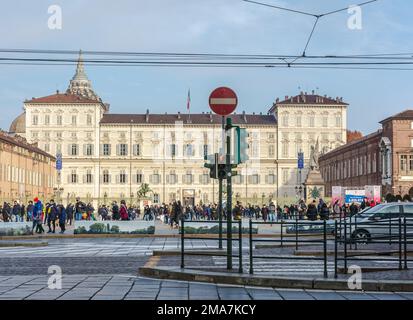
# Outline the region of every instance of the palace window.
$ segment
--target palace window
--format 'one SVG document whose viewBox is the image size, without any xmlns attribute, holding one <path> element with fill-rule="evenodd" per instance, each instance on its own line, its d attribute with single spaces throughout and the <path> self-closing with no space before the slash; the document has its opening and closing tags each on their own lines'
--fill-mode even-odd
<svg viewBox="0 0 413 320">
<path fill-rule="evenodd" d="M 45 125 L 49 125 L 50 123 L 50 115 L 45 115 Z"/>
<path fill-rule="evenodd" d="M 140 184 L 142 184 L 144 180 L 143 178 L 143 174 L 141 170 L 138 170 L 135 175 L 135 183 Z"/>
<path fill-rule="evenodd" d="M 76 115 L 72 115 L 72 125 L 77 125 L 77 116 Z"/>
<path fill-rule="evenodd" d="M 309 127 L 315 127 L 315 117 L 314 115 L 310 115 L 309 118 Z"/>
<path fill-rule="evenodd" d="M 62 121 L 63 123 L 62 119 L 62 115 L 57 115 L 56 121 L 57 123 L 57 125 L 62 125 Z"/>
<path fill-rule="evenodd" d="M 192 144 L 186 144 L 185 147 L 185 154 L 187 157 L 191 157 L 194 156 L 194 148 Z"/>
<path fill-rule="evenodd" d="M 159 170 L 154 170 L 153 176 L 152 174 L 150 181 L 151 180 L 150 182 L 153 184 L 157 184 L 161 183 L 161 177 L 158 171 Z"/>
<path fill-rule="evenodd" d="M 87 144 L 85 145 L 84 146 L 84 155 L 87 156 L 93 156 L 93 145 L 91 144 Z"/>
<path fill-rule="evenodd" d="M 125 170 L 121 170 L 119 176 L 119 183 L 122 184 L 126 184 L 127 182 L 127 175 Z"/>
<path fill-rule="evenodd" d="M 78 177 L 76 171 L 77 170 L 73 170 L 72 169 L 71 174 L 69 177 L 69 182 L 73 184 L 79 183 L 78 182 Z"/>
<path fill-rule="evenodd" d="M 259 184 L 260 182 L 259 175 L 257 174 L 252 174 L 249 178 L 250 182 L 249 180 L 250 184 Z"/>
<path fill-rule="evenodd" d="M 209 156 L 208 155 L 208 146 L 209 145 L 205 144 L 203 146 L 203 157 Z"/>
<path fill-rule="evenodd" d="M 297 127 L 301 127 L 302 125 L 302 118 L 299 114 L 296 118 L 296 125 Z"/>
<path fill-rule="evenodd" d="M 78 154 L 78 145 L 76 144 L 73 144 L 69 145 L 69 155 L 73 156 L 77 156 Z"/>
<path fill-rule="evenodd" d="M 270 172 L 267 177 L 267 184 L 271 184 L 272 185 L 276 183 L 276 177 L 274 173 L 275 172 Z"/>
<path fill-rule="evenodd" d="M 167 183 L 172 184 L 176 184 L 178 179 L 177 180 L 177 176 L 174 170 L 172 170 L 167 177 Z"/>
<path fill-rule="evenodd" d="M 342 125 L 342 119 L 341 115 L 337 115 L 336 118 L 336 127 L 341 127 Z"/>
<path fill-rule="evenodd" d="M 117 153 L 118 156 L 127 156 L 128 154 L 128 145 L 126 144 L 120 144 L 116 147 L 118 148 Z"/>
<path fill-rule="evenodd" d="M 288 127 L 289 125 L 289 118 L 287 114 L 283 115 L 282 116 L 282 122 L 281 122 L 284 127 Z"/>
<path fill-rule="evenodd" d="M 133 147 L 133 155 L 136 156 L 140 156 L 141 154 L 141 148 L 140 144 L 134 144 Z"/>
<path fill-rule="evenodd" d="M 273 145 L 269 145 L 268 150 L 268 156 L 269 158 L 273 158 L 275 155 L 275 146 Z"/>
<path fill-rule="evenodd" d="M 191 171 L 187 171 L 185 175 L 184 176 L 184 183 L 188 184 L 192 184 L 193 182 L 193 176 Z"/>
<path fill-rule="evenodd" d="M 110 156 L 111 154 L 111 145 L 109 144 L 103 144 L 103 148 L 102 152 L 103 156 Z"/>
<path fill-rule="evenodd" d="M 32 118 L 32 125 L 38 125 L 38 115 L 33 115 Z"/>
<path fill-rule="evenodd" d="M 289 157 L 289 146 L 287 142 L 282 142 L 282 156 L 285 158 Z"/>
<path fill-rule="evenodd" d="M 170 156 L 172 157 L 176 157 L 177 153 L 177 145 L 175 144 L 171 144 L 170 149 Z"/>
<path fill-rule="evenodd" d="M 87 170 L 87 172 L 85 176 L 85 182 L 86 184 L 90 184 L 93 183 L 93 177 L 92 172 L 91 170 Z"/>
<path fill-rule="evenodd" d="M 200 184 L 209 184 L 210 182 L 210 177 L 209 172 L 205 172 L 201 175 L 200 176 Z"/>
<path fill-rule="evenodd" d="M 91 115 L 87 115 L 87 125 L 92 125 L 92 116 Z"/>
<path fill-rule="evenodd" d="M 109 184 L 110 182 L 110 175 L 108 170 L 104 170 L 103 173 L 103 184 Z"/>
</svg>

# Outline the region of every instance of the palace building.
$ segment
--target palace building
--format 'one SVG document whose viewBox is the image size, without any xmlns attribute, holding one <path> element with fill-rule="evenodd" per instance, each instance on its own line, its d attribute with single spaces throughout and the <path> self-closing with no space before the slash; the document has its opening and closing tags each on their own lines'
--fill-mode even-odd
<svg viewBox="0 0 413 320">
<path fill-rule="evenodd" d="M 146 182 L 151 190 L 149 195 L 154 203 L 170 202 L 176 199 L 188 204 L 218 202 L 218 182 L 209 178 L 209 169 L 204 168 L 204 156 L 219 152 L 222 136 L 221 117 L 207 112 L 199 114 L 153 114 L 146 110 L 139 114 L 114 114 L 109 112 L 109 104 L 104 103 L 94 91 L 84 69 L 83 59 L 80 54 L 76 72 L 65 93 L 57 92 L 49 96 L 24 101 L 24 113 L 13 122 L 10 131 L 23 136 L 31 143 L 37 142 L 44 151 L 53 154 L 62 154 L 63 168 L 58 177 L 57 188 L 62 191 L 63 202 L 72 201 L 78 196 L 84 201 L 92 201 L 96 204 L 122 199 L 136 204 L 141 185 Z M 247 129 L 249 133 L 249 161 L 238 168 L 238 176 L 234 177 L 233 189 L 234 199 L 246 203 L 268 203 L 271 199 L 286 202 L 300 196 L 297 192 L 307 173 L 307 169 L 297 170 L 297 152 L 302 151 L 308 160 L 310 147 L 318 141 L 325 150 L 330 150 L 346 143 L 347 104 L 340 98 L 332 98 L 303 92 L 296 97 L 286 97 L 284 101 L 277 99 L 268 112 L 251 114 L 239 113 L 231 115 L 233 123 Z"/>
</svg>

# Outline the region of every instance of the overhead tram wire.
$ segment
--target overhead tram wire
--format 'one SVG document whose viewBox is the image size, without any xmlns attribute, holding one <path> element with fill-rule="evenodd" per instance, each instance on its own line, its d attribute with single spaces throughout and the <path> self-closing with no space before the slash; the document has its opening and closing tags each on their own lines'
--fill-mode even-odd
<svg viewBox="0 0 413 320">
<path fill-rule="evenodd" d="M 87 55 L 120 56 L 134 56 L 145 57 L 145 59 L 196 59 L 213 60 L 217 59 L 262 60 L 274 59 L 283 60 L 290 58 L 303 57 L 301 56 L 287 54 L 281 55 L 283 54 L 232 54 L 210 53 L 176 53 L 138 52 L 120 52 L 98 51 L 83 51 L 83 54 Z M 413 59 L 413 53 L 372 53 L 367 54 L 325 55 L 306 55 L 305 59 L 387 59 Z M 43 50 L 21 49 L 0 49 L 0 53 L 34 54 L 56 54 L 77 55 L 79 51 L 57 50 Z M 96 61 L 101 58 L 95 58 Z M 121 60 L 121 58 L 116 59 Z"/>
<path fill-rule="evenodd" d="M 413 71 L 413 68 L 378 67 L 367 67 L 357 66 L 353 67 L 349 66 L 341 66 L 305 65 L 294 65 L 289 67 L 285 64 L 277 65 L 268 65 L 264 64 L 254 65 L 250 65 L 246 64 L 242 65 L 231 65 L 227 64 L 217 65 L 197 65 L 185 64 L 187 65 L 153 64 L 149 63 L 145 64 L 120 64 L 100 63 L 98 64 L 91 64 L 90 67 L 149 67 L 172 68 L 251 68 L 271 68 L 288 69 L 286 68 L 295 69 L 318 69 L 347 70 L 370 70 L 393 71 Z M 58 63 L 36 62 L 0 62 L 0 65 L 21 66 L 19 65 L 28 66 L 69 66 L 77 64 L 75 63 Z"/>
<path fill-rule="evenodd" d="M 205 61 L 168 61 L 144 60 L 146 59 L 138 60 L 99 59 L 84 59 L 83 61 L 91 65 L 108 64 L 121 65 L 125 64 L 130 65 L 144 65 L 148 64 L 155 65 L 171 65 L 184 66 L 188 65 L 193 66 L 239 66 L 276 66 L 285 65 L 284 62 L 265 61 L 261 62 L 251 61 Z M 381 66 L 385 65 L 390 66 L 400 65 L 398 66 L 409 65 L 413 65 L 413 60 L 409 59 L 410 61 L 356 61 L 350 62 L 336 61 L 296 62 L 292 63 L 291 66 L 303 66 L 307 65 L 316 66 L 336 66 L 340 65 L 345 66 Z M 7 62 L 36 62 L 59 63 L 77 63 L 78 59 L 56 58 L 24 58 L 0 57 L 0 61 Z"/>
<path fill-rule="evenodd" d="M 306 42 L 302 55 L 295 58 L 290 62 L 286 62 L 289 67 L 293 63 L 302 58 L 306 57 L 306 52 L 311 41 L 318 23 L 321 18 L 327 16 L 335 14 L 344 11 L 348 9 L 348 7 L 320 14 L 315 14 L 298 10 L 272 5 L 256 1 L 248 0 L 241 0 L 241 1 L 268 7 L 279 10 L 286 11 L 314 17 L 316 19 L 313 25 L 312 30 Z M 356 5 L 354 5 L 360 7 L 380 0 L 370 0 Z"/>
</svg>

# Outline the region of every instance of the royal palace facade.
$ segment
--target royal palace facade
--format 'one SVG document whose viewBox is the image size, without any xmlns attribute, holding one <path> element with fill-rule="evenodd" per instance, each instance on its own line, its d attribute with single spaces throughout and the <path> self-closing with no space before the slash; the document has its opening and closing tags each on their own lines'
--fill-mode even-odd
<svg viewBox="0 0 413 320">
<path fill-rule="evenodd" d="M 204 168 L 204 156 L 219 152 L 222 137 L 221 118 L 208 112 L 197 114 L 151 114 L 148 109 L 140 114 L 113 114 L 109 112 L 109 105 L 104 103 L 94 91 L 84 69 L 83 60 L 80 56 L 75 75 L 72 79 L 66 92 L 24 101 L 24 112 L 11 125 L 10 132 L 24 136 L 30 143 L 35 143 L 46 152 L 54 155 L 61 154 L 63 159 L 55 188 L 64 202 L 72 201 L 79 196 L 84 201 L 93 201 L 95 205 L 114 200 L 124 199 L 131 203 L 138 202 L 138 192 L 144 183 L 149 185 L 150 191 L 148 195 L 154 203 L 170 202 L 176 199 L 188 204 L 218 202 L 218 183 L 209 177 L 209 169 Z M 294 97 L 287 97 L 281 102 L 279 98 L 266 113 L 247 114 L 243 112 L 232 115 L 233 123 L 247 129 L 249 133 L 249 161 L 238 168 L 238 176 L 234 177 L 233 192 L 234 200 L 259 204 L 273 200 L 283 203 L 300 196 L 298 191 L 307 173 L 307 169 L 297 170 L 297 153 L 302 150 L 307 160 L 311 146 L 318 140 L 322 148 L 328 151 L 346 143 L 347 104 L 341 99 L 302 92 Z"/>
</svg>

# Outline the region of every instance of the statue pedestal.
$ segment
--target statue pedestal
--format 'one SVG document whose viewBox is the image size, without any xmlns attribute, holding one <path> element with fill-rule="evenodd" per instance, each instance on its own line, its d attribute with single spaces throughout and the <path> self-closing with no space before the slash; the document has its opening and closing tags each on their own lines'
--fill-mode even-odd
<svg viewBox="0 0 413 320">
<path fill-rule="evenodd" d="M 310 170 L 304 183 L 305 189 L 305 201 L 308 202 L 314 200 L 323 199 L 325 196 L 325 184 L 320 171 L 316 169 L 312 169 L 314 170 Z"/>
</svg>

